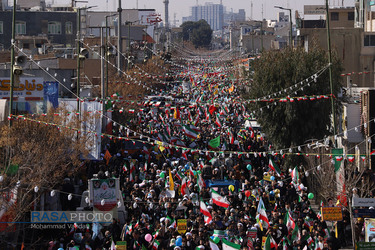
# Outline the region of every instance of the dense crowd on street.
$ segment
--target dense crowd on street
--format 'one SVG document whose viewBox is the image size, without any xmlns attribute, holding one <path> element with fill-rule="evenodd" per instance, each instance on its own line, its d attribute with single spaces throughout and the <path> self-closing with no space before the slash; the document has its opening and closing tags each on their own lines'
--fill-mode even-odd
<svg viewBox="0 0 375 250">
<path fill-rule="evenodd" d="M 269 154 L 270 144 L 260 130 L 244 124 L 253 116 L 241 100 L 234 81 L 229 79 L 224 73 L 207 74 L 200 79 L 196 76 L 184 79 L 192 84 L 192 91 L 185 94 L 188 105 L 171 106 L 166 102 L 161 106 L 147 105 L 133 115 L 128 125 L 132 131 L 118 126 L 114 128 L 114 135 L 129 137 L 136 131 L 135 141 L 144 141 L 144 146 L 131 151 L 124 140 L 107 140 L 103 149 L 102 158 L 108 152 L 111 159 L 87 162 L 83 168 L 81 177 L 84 188 L 87 179 L 96 178 L 102 179 L 115 177 L 119 179 L 123 202 L 127 214 L 125 222 L 115 220 L 109 225 L 93 225 L 68 231 L 49 242 L 49 249 L 69 249 L 76 246 L 82 249 L 111 249 L 117 242 L 126 241 L 128 249 L 230 249 L 295 249 L 338 249 L 350 243 L 351 233 L 348 229 L 349 216 L 345 211 L 343 221 L 337 222 L 338 238 L 333 227 L 322 220 L 318 209 L 314 210 L 311 205 L 314 191 L 308 189 L 302 166 L 285 166 L 283 156 Z M 70 204 L 65 197 L 61 196 L 64 210 L 74 209 L 74 205 Z M 67 179 L 64 188 L 65 193 L 73 192 L 71 186 L 73 179 Z M 333 206 L 336 201 L 333 195 L 324 205 Z M 183 219 L 187 226 L 181 230 L 178 223 Z M 160 142 L 151 144 L 145 138 L 151 138 Z M 83 237 L 77 240 L 74 236 L 79 232 Z M 219 137 L 219 142 L 213 140 Z"/>
</svg>

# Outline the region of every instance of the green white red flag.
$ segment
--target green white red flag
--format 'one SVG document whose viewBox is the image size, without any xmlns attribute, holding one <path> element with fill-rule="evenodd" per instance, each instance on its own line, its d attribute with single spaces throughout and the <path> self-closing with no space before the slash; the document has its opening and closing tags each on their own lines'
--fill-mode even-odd
<svg viewBox="0 0 375 250">
<path fill-rule="evenodd" d="M 267 216 L 266 211 L 262 198 L 260 198 L 259 203 L 257 209 L 257 214 L 258 222 L 261 227 L 261 229 L 265 228 L 267 230 L 269 227 L 269 221 Z"/>
<path fill-rule="evenodd" d="M 206 224 L 209 224 L 212 220 L 212 216 L 211 214 L 207 208 L 206 204 L 202 201 L 202 198 L 200 201 L 200 211 L 204 216 L 204 220 Z"/>
<path fill-rule="evenodd" d="M 278 246 L 276 242 L 270 234 L 268 234 L 268 235 L 265 242 L 264 249 L 265 250 L 277 249 Z"/>
<path fill-rule="evenodd" d="M 211 195 L 213 203 L 217 205 L 218 206 L 226 208 L 228 208 L 230 204 L 226 199 L 227 198 L 223 197 L 216 192 L 216 191 L 211 188 Z"/>
<path fill-rule="evenodd" d="M 281 171 L 280 169 L 275 162 L 271 159 L 269 159 L 269 168 L 270 168 L 279 176 L 281 176 Z"/>
</svg>

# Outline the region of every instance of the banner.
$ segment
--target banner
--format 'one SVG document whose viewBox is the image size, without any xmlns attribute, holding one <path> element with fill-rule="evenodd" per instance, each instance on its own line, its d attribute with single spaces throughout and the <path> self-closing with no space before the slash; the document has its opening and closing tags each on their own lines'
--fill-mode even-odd
<svg viewBox="0 0 375 250">
<path fill-rule="evenodd" d="M 321 208 L 322 220 L 325 221 L 340 221 L 343 219 L 342 212 L 342 208 L 340 207 L 323 207 Z"/>
<path fill-rule="evenodd" d="M 354 218 L 375 218 L 375 209 L 353 209 L 353 214 Z"/>
<path fill-rule="evenodd" d="M 108 179 L 92 179 L 89 181 L 90 199 L 90 204 L 92 204 L 95 209 L 102 211 L 108 211 L 112 210 L 117 207 L 117 203 L 119 200 L 118 194 L 119 192 L 119 180 L 114 178 Z"/>
<path fill-rule="evenodd" d="M 186 233 L 187 227 L 187 220 L 185 219 L 178 219 L 177 222 L 177 229 L 180 234 L 182 234 Z"/>
<path fill-rule="evenodd" d="M 375 207 L 375 199 L 373 198 L 363 198 L 353 197 L 353 202 L 352 206 L 355 207 Z"/>
<path fill-rule="evenodd" d="M 24 98 L 24 100 L 43 100 L 44 94 L 44 79 L 40 77 L 21 77 L 20 79 L 19 86 L 14 88 L 13 96 L 16 98 L 18 97 L 19 99 Z M 0 78 L 0 98 L 2 99 L 9 98 L 10 96 L 10 79 L 8 78 Z"/>
<path fill-rule="evenodd" d="M 367 218 L 366 220 L 365 218 L 365 242 L 375 242 L 375 219 L 371 219 Z"/>
</svg>

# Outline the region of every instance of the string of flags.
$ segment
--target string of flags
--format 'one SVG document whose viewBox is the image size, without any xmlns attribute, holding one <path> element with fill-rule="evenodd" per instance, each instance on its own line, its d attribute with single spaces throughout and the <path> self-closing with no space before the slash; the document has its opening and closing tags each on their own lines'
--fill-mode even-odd
<svg viewBox="0 0 375 250">
<path fill-rule="evenodd" d="M 235 156 L 249 158 L 252 156 L 257 157 L 266 157 L 271 155 L 275 157 L 280 156 L 283 158 L 288 155 L 294 155 L 308 157 L 312 156 L 318 158 L 322 156 L 329 156 L 330 159 L 337 161 L 341 161 L 346 159 L 350 162 L 353 162 L 355 156 L 360 156 L 363 161 L 367 158 L 363 155 L 350 154 L 348 155 L 340 154 L 336 155 L 331 153 L 306 153 L 302 152 L 302 147 L 306 147 L 310 149 L 315 144 L 306 144 L 291 148 L 280 150 L 270 150 L 265 152 L 245 151 L 233 151 L 217 150 L 218 146 L 212 146 L 213 150 L 195 149 L 177 145 L 173 145 L 162 141 L 145 136 L 139 133 L 126 128 L 127 130 L 127 136 L 117 136 L 104 133 L 99 133 L 96 131 L 84 130 L 65 125 L 29 118 L 23 115 L 11 115 L 8 119 L 34 122 L 36 123 L 55 127 L 60 130 L 62 128 L 71 130 L 81 134 L 90 134 L 104 138 L 106 137 L 112 140 L 122 140 L 133 141 L 133 143 L 139 142 L 145 144 L 149 144 L 152 146 L 158 146 L 164 148 L 173 148 L 182 150 L 186 152 L 205 154 L 213 154 L 216 156 L 222 156 L 229 155 L 229 157 Z M 220 144 L 220 136 L 212 140 L 212 144 L 217 143 L 213 141 L 218 139 Z M 139 140 L 130 136 L 130 133 L 133 133 L 133 136 L 139 136 Z M 324 144 L 328 145 L 329 141 L 325 139 Z M 375 155 L 375 150 L 368 154 L 371 155 Z M 314 143 L 318 146 L 321 140 Z M 367 142 L 371 143 L 371 137 Z M 297 152 L 292 151 L 297 149 Z"/>
</svg>

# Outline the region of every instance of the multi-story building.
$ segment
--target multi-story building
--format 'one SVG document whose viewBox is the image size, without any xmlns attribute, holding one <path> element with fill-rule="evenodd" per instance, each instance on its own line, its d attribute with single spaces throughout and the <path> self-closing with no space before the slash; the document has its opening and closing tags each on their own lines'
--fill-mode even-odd
<svg viewBox="0 0 375 250">
<path fill-rule="evenodd" d="M 232 11 L 228 12 L 224 11 L 224 25 L 228 25 L 233 22 L 240 21 L 246 21 L 246 13 L 244 9 L 239 9 L 238 13 L 236 13 Z"/>
<path fill-rule="evenodd" d="M 199 5 L 191 7 L 191 16 L 187 18 L 184 18 L 183 21 L 193 21 L 195 22 L 200 20 L 203 19 L 207 21 L 213 31 L 221 30 L 223 28 L 224 24 L 224 6 L 221 4 L 205 3 L 205 5 Z"/>
<path fill-rule="evenodd" d="M 77 32 L 76 31 L 77 13 L 72 11 L 22 11 L 20 8 L 16 13 L 16 21 L 15 25 L 16 39 L 20 47 L 24 49 L 38 51 L 39 48 L 43 48 L 43 44 L 58 44 L 64 47 L 70 47 L 74 46 Z M 0 50 L 9 48 L 11 44 L 12 24 L 12 10 L 4 10 L 0 12 Z"/>
</svg>

